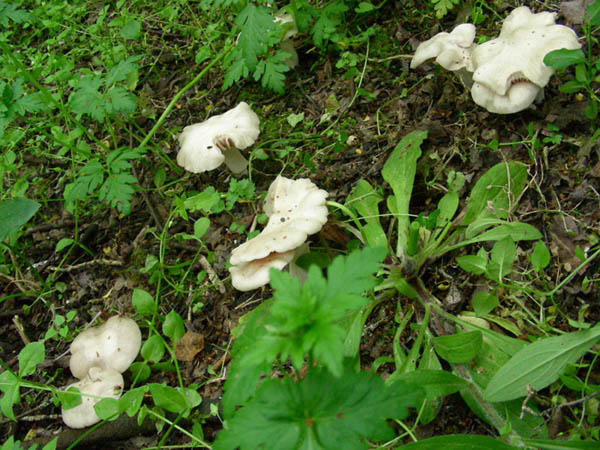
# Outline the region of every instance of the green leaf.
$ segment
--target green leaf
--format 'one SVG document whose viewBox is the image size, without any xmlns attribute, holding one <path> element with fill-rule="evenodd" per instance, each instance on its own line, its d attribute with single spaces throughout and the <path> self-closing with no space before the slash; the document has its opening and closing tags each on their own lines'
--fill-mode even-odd
<svg viewBox="0 0 600 450">
<path fill-rule="evenodd" d="M 506 219 L 510 209 L 516 206 L 515 202 L 520 196 L 524 189 L 527 178 L 527 168 L 524 164 L 517 162 L 512 162 L 506 163 L 502 162 L 494 166 L 485 173 L 476 183 L 472 190 L 466 213 L 461 225 L 468 225 L 478 218 L 483 214 L 487 217 Z"/>
<path fill-rule="evenodd" d="M 147 339 L 142 346 L 140 352 L 144 360 L 152 362 L 159 362 L 163 357 L 165 352 L 165 348 L 162 340 L 159 335 L 154 334 Z"/>
<path fill-rule="evenodd" d="M 24 10 L 19 9 L 12 3 L 7 3 L 3 1 L 0 1 L 0 25 L 4 27 L 8 27 L 11 21 L 15 23 L 20 23 L 24 22 L 29 21 L 32 17 L 30 13 Z"/>
<path fill-rule="evenodd" d="M 284 361 L 290 358 L 293 365 L 299 369 L 304 363 L 305 355 L 310 354 L 336 375 L 341 375 L 345 339 L 347 332 L 339 321 L 350 313 L 359 311 L 369 301 L 361 294 L 375 286 L 377 280 L 373 277 L 386 253 L 386 249 L 367 248 L 353 252 L 346 257 L 342 256 L 335 258 L 327 270 L 327 278 L 324 277 L 320 269 L 314 265 L 309 268 L 306 282 L 301 287 L 297 278 L 291 278 L 289 274 L 272 269 L 270 273 L 275 300 L 270 309 L 270 316 L 264 326 L 268 331 L 263 338 L 256 341 L 246 354 L 242 355 L 244 366 L 266 362 L 272 363 L 278 356 Z"/>
<path fill-rule="evenodd" d="M 560 70 L 570 66 L 580 64 L 585 62 L 585 53 L 580 49 L 567 50 L 569 49 L 561 49 L 552 51 L 546 54 L 543 60 L 544 64 L 557 70 Z"/>
<path fill-rule="evenodd" d="M 536 271 L 541 272 L 547 267 L 550 261 L 550 254 L 545 244 L 541 240 L 536 242 L 530 257 L 531 262 L 533 266 Z"/>
<path fill-rule="evenodd" d="M 135 189 L 138 184 L 136 177 L 128 173 L 116 173 L 108 176 L 98 191 L 99 200 L 108 202 L 110 206 L 115 207 L 120 212 L 127 215 L 131 212 L 131 202 Z"/>
<path fill-rule="evenodd" d="M 275 93 L 283 94 L 285 85 L 285 72 L 289 71 L 290 67 L 286 63 L 289 58 L 289 53 L 279 50 L 273 55 L 259 61 L 254 72 L 254 78 L 256 81 L 260 80 L 262 87 L 273 90 Z"/>
<path fill-rule="evenodd" d="M 515 354 L 507 363 L 500 368 L 489 383 L 484 393 L 485 400 L 492 402 L 506 401 L 526 396 L 528 385 L 536 391 L 546 387 L 557 379 L 567 364 L 574 363 L 588 351 L 590 347 L 600 340 L 600 326 L 596 326 L 591 329 L 569 333 L 556 337 L 545 338 L 528 345 Z"/>
<path fill-rule="evenodd" d="M 220 199 L 219 193 L 212 186 L 206 188 L 200 193 L 188 198 L 184 202 L 185 209 L 191 212 L 200 211 L 207 213 L 211 213 L 213 208 L 219 203 Z"/>
<path fill-rule="evenodd" d="M 442 18 L 447 14 L 449 10 L 453 9 L 454 6 L 458 4 L 460 0 L 431 0 L 431 2 L 434 6 L 434 10 L 436 11 L 436 15 L 438 19 Z"/>
<path fill-rule="evenodd" d="M 194 235 L 197 239 L 201 239 L 208 230 L 210 226 L 210 221 L 207 217 L 202 217 L 195 221 L 194 226 Z"/>
<path fill-rule="evenodd" d="M 473 297 L 472 302 L 472 307 L 477 316 L 481 317 L 491 312 L 499 303 L 499 299 L 494 295 L 490 293 L 484 291 L 480 291 Z"/>
<path fill-rule="evenodd" d="M 150 383 L 149 388 L 155 405 L 168 411 L 177 414 L 184 413 L 188 408 L 188 404 L 184 395 L 177 390 L 164 384 Z"/>
<path fill-rule="evenodd" d="M 411 450 L 498 450 L 515 450 L 516 448 L 508 445 L 500 441 L 487 436 L 471 435 L 456 435 L 450 435 L 438 436 L 423 440 L 399 447 L 400 449 Z"/>
<path fill-rule="evenodd" d="M 569 80 L 559 87 L 559 91 L 565 93 L 569 94 L 576 93 L 580 91 L 585 88 L 584 84 L 576 80 Z"/>
<path fill-rule="evenodd" d="M 456 258 L 456 261 L 461 268 L 467 272 L 472 273 L 476 275 L 480 275 L 486 272 L 487 266 L 487 259 L 479 255 L 465 255 Z"/>
<path fill-rule="evenodd" d="M 394 382 L 400 382 L 417 385 L 424 389 L 427 399 L 432 399 L 452 394 L 468 386 L 468 383 L 464 380 L 449 372 L 441 370 L 431 370 L 417 369 L 419 370 L 401 374 L 395 378 Z"/>
<path fill-rule="evenodd" d="M 16 198 L 10 200 L 0 201 L 0 241 L 2 241 L 13 231 L 18 229 L 33 217 L 39 208 L 40 204 L 32 200 L 24 198 Z"/>
<path fill-rule="evenodd" d="M 153 297 L 146 291 L 142 289 L 135 288 L 132 295 L 132 304 L 137 313 L 143 316 L 147 316 L 152 315 L 156 312 L 157 308 L 156 304 Z"/>
<path fill-rule="evenodd" d="M 386 162 L 381 172 L 383 177 L 390 185 L 394 194 L 394 198 L 392 210 L 398 221 L 398 235 L 397 256 L 405 252 L 408 240 L 409 216 L 409 207 L 416 171 L 417 161 L 421 154 L 421 145 L 427 136 L 427 131 L 418 130 L 412 132 L 407 135 L 398 143 Z"/>
<path fill-rule="evenodd" d="M 119 406 L 119 400 L 112 398 L 104 398 L 97 402 L 94 406 L 94 410 L 98 416 L 103 420 L 113 420 L 117 419 L 120 411 Z"/>
<path fill-rule="evenodd" d="M 514 241 L 533 240 L 539 239 L 543 236 L 536 228 L 531 225 L 519 222 L 511 222 L 499 226 L 485 232 L 467 242 L 472 243 L 487 241 L 498 241 L 503 239 L 510 238 Z"/>
<path fill-rule="evenodd" d="M 464 363 L 472 360 L 478 353 L 482 344 L 482 335 L 480 331 L 473 331 L 471 332 L 464 332 L 447 336 L 441 336 L 433 338 L 434 347 L 438 355 L 445 360 L 451 363 Z"/>
<path fill-rule="evenodd" d="M 379 216 L 380 216 L 378 205 L 384 198 L 366 181 L 360 178 L 355 187 L 351 192 L 346 199 L 345 205 L 351 209 L 356 211 L 367 224 L 361 230 L 364 238 L 367 244 L 372 247 L 380 247 L 387 248 L 387 237 L 381 225 Z"/>
<path fill-rule="evenodd" d="M 600 4 L 597 0 L 593 2 L 587 7 L 588 19 L 589 23 L 593 26 L 595 27 L 600 26 Z"/>
<path fill-rule="evenodd" d="M 137 414 L 141 406 L 144 396 L 148 389 L 147 386 L 143 386 L 127 391 L 119 400 L 119 412 L 125 412 L 130 418 Z"/>
<path fill-rule="evenodd" d="M 336 378 L 326 370 L 311 368 L 303 380 L 297 383 L 288 377 L 281 379 L 267 379 L 258 389 L 255 396 L 227 422 L 227 427 L 219 433 L 213 446 L 214 450 L 238 448 L 242 450 L 259 448 L 277 450 L 286 448 L 339 449 L 342 443 L 345 450 L 366 449 L 365 439 L 379 441 L 394 438 L 394 433 L 386 422 L 388 418 L 401 419 L 408 417 L 408 408 L 417 406 L 422 399 L 422 391 L 416 386 L 396 382 L 388 388 L 378 376 L 365 372 L 355 373 L 346 369 L 342 377 Z"/>
<path fill-rule="evenodd" d="M 41 340 L 36 342 L 32 342 L 28 344 L 20 351 L 18 356 L 19 366 L 19 377 L 25 377 L 34 373 L 37 365 L 43 362 L 45 357 L 45 349 L 44 344 Z"/>
<path fill-rule="evenodd" d="M 252 3 L 247 3 L 243 10 L 237 16 L 235 23 L 241 30 L 237 40 L 237 45 L 240 50 L 244 60 L 245 65 L 252 71 L 257 67 L 259 56 L 265 54 L 267 49 L 267 40 L 270 33 L 276 30 L 276 25 L 270 8 L 256 5 Z"/>
<path fill-rule="evenodd" d="M 486 276 L 492 280 L 501 282 L 506 275 L 512 271 L 512 265 L 516 256 L 516 246 L 513 240 L 509 235 L 504 238 L 496 242 L 493 247 L 490 256 L 490 261 L 487 268 Z"/>
<path fill-rule="evenodd" d="M 577 441 L 557 440 L 525 439 L 523 443 L 541 450 L 598 450 L 598 442 L 584 441 Z"/>
<path fill-rule="evenodd" d="M 130 20 L 120 29 L 119 33 L 124 39 L 131 40 L 135 40 L 139 38 L 141 29 L 141 26 L 139 22 L 135 20 Z"/>
<path fill-rule="evenodd" d="M 13 410 L 13 405 L 20 403 L 20 394 L 19 389 L 20 385 L 18 377 L 10 370 L 6 370 L 0 374 L 0 391 L 4 393 L 4 394 L 0 400 L 0 412 L 6 417 L 13 420 L 16 420 Z"/>
<path fill-rule="evenodd" d="M 185 333 L 185 328 L 184 323 L 181 317 L 178 313 L 173 310 L 171 310 L 166 316 L 162 327 L 162 331 L 164 335 L 170 338 L 173 342 L 177 342 L 182 338 Z"/>
<path fill-rule="evenodd" d="M 82 400 L 81 393 L 77 387 L 71 386 L 65 391 L 56 391 L 57 398 L 62 408 L 66 410 L 71 409 L 81 404 Z"/>
</svg>

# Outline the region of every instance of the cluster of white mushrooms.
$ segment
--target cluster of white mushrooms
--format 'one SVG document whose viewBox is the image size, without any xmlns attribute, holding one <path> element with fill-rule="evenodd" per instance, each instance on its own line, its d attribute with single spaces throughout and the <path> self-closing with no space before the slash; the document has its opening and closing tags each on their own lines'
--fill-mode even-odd
<svg viewBox="0 0 600 450">
<path fill-rule="evenodd" d="M 279 175 L 269 188 L 263 209 L 270 220 L 260 234 L 233 250 L 230 258 L 231 268 L 232 284 L 237 290 L 247 291 L 266 285 L 269 281 L 269 272 L 272 267 L 280 270 L 294 261 L 304 249 L 303 245 L 310 234 L 317 233 L 327 221 L 328 212 L 325 202 L 328 193 L 320 189 L 308 179 L 292 180 Z M 196 173 L 215 169 L 224 162 L 233 173 L 239 174 L 246 169 L 247 161 L 239 151 L 253 145 L 259 134 L 259 118 L 244 101 L 234 108 L 220 115 L 213 116 L 203 122 L 186 127 L 179 136 L 180 148 L 176 161 L 187 170 Z"/>
<path fill-rule="evenodd" d="M 419 45 L 411 62 L 411 68 L 416 68 L 425 61 L 432 58 L 445 69 L 456 72 L 471 93 L 473 101 L 493 113 L 506 114 L 519 112 L 530 106 L 536 99 L 541 101 L 544 86 L 548 83 L 554 71 L 543 63 L 545 55 L 552 51 L 564 48 L 569 50 L 581 48 L 576 33 L 569 27 L 555 24 L 556 14 L 550 12 L 532 13 L 528 7 L 522 6 L 513 10 L 504 21 L 498 37 L 478 45 L 474 43 L 476 31 L 475 26 L 468 23 L 459 25 L 450 33 L 442 32 Z"/>
<path fill-rule="evenodd" d="M 103 398 L 110 398 L 119 399 L 123 391 L 124 381 L 121 374 L 128 369 L 137 356 L 141 346 L 141 332 L 134 320 L 121 316 L 113 316 L 102 325 L 85 330 L 74 339 L 70 347 L 71 354 L 70 367 L 73 376 L 81 380 L 66 387 L 66 391 L 73 386 L 81 392 L 81 403 L 74 408 L 62 410 L 62 417 L 65 424 L 72 428 L 84 428 L 92 425 L 100 421 L 94 409 L 94 405 Z"/>
</svg>

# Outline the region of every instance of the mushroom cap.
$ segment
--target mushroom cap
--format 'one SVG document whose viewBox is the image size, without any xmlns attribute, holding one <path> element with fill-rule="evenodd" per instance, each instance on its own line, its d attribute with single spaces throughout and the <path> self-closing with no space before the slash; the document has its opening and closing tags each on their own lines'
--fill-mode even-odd
<svg viewBox="0 0 600 450">
<path fill-rule="evenodd" d="M 229 270 L 231 274 L 233 287 L 240 291 L 247 291 L 255 289 L 265 285 L 269 282 L 270 276 L 269 272 L 271 268 L 275 268 L 281 270 L 293 260 L 295 256 L 295 250 L 281 253 L 272 253 L 264 258 L 254 260 L 249 262 L 241 263 L 235 266 L 231 266 Z"/>
<path fill-rule="evenodd" d="M 318 187 L 308 179 L 293 180 L 279 176 L 271 185 L 265 199 L 264 208 L 269 220 L 263 231 L 257 236 L 234 249 L 230 257 L 232 279 L 232 283 L 237 289 L 244 290 L 254 289 L 265 284 L 269 281 L 268 273 L 271 266 L 281 269 L 294 258 L 294 250 L 302 245 L 310 234 L 318 232 L 327 221 L 328 210 L 324 203 L 328 193 Z M 248 289 L 242 289 L 243 286 L 254 286 Z"/>
<path fill-rule="evenodd" d="M 70 368 L 73 375 L 77 378 L 82 379 L 92 367 L 97 367 L 115 370 L 120 373 L 124 372 L 136 358 L 141 346 L 141 332 L 136 322 L 131 319 L 120 316 L 113 316 L 101 326 L 89 328 L 78 335 L 71 344 L 70 349 L 71 353 Z"/>
<path fill-rule="evenodd" d="M 476 30 L 475 26 L 469 23 L 465 23 L 455 27 L 451 33 L 443 32 L 439 33 L 430 39 L 421 43 L 418 47 L 411 61 L 410 67 L 414 69 L 427 60 L 432 58 L 436 58 L 436 62 L 446 69 L 453 71 L 461 69 L 466 69 L 472 71 L 471 64 L 471 53 L 474 47 L 474 41 Z"/>
<path fill-rule="evenodd" d="M 527 82 L 541 88 L 547 84 L 554 71 L 543 63 L 544 56 L 551 51 L 563 48 L 574 49 L 581 47 L 573 30 L 565 26 L 555 24 L 555 14 L 549 12 L 533 13 L 525 6 L 514 9 L 504 21 L 499 37 L 476 46 L 472 53 L 474 91 L 472 95 L 475 102 L 487 108 L 485 105 L 504 105 L 507 113 L 520 111 L 530 105 L 535 98 L 533 86 L 524 86 Z M 503 96 L 505 99 L 492 99 L 491 96 Z M 532 102 L 526 103 L 525 98 L 530 98 Z M 514 88 L 518 93 L 509 93 Z"/>
<path fill-rule="evenodd" d="M 122 375 L 118 371 L 110 369 L 103 369 L 99 367 L 92 367 L 84 378 L 77 382 L 70 385 L 66 388 L 74 387 L 78 388 L 81 393 L 90 395 L 82 395 L 80 404 L 74 408 L 68 409 L 62 409 L 61 413 L 64 423 L 71 428 L 79 429 L 93 425 L 101 420 L 94 411 L 94 405 L 103 398 L 110 398 L 119 399 L 122 393 L 124 386 L 124 381 Z"/>
<path fill-rule="evenodd" d="M 255 142 L 259 134 L 259 127 L 260 121 L 258 117 L 245 102 L 241 102 L 234 108 L 222 114 L 210 117 L 206 121 L 185 127 L 179 137 L 180 149 L 177 156 L 177 163 L 185 169 L 194 173 L 199 173 L 215 169 L 225 162 L 227 157 L 223 150 L 233 146 L 238 149 L 245 149 Z"/>
</svg>

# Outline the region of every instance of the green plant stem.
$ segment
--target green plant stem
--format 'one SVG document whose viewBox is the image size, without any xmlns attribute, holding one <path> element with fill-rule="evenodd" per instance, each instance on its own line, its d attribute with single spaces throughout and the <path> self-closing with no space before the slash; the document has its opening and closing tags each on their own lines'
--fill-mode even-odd
<svg viewBox="0 0 600 450">
<path fill-rule="evenodd" d="M 150 409 L 146 410 L 150 416 L 151 415 L 173 427 L 190 438 L 195 442 L 202 446 L 202 447 L 210 449 L 211 447 L 209 444 L 198 438 L 189 432 L 172 421 Z"/>
<path fill-rule="evenodd" d="M 195 77 L 174 96 L 152 128 L 137 147 L 137 149 L 143 149 L 161 126 L 182 96 L 203 78 L 205 74 L 229 53 L 234 47 L 236 43 L 233 43 L 226 47 L 207 65 L 201 70 L 199 74 Z"/>
<path fill-rule="evenodd" d="M 334 201 L 326 201 L 326 205 L 332 207 L 334 207 L 340 210 L 344 213 L 353 221 L 357 228 L 361 233 L 362 235 L 362 231 L 363 227 L 358 219 L 358 217 L 347 207 L 346 206 Z"/>
</svg>

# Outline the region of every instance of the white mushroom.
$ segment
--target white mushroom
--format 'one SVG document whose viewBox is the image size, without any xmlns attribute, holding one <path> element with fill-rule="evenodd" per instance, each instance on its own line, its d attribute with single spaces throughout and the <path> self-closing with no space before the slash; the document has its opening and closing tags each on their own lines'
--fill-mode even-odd
<svg viewBox="0 0 600 450">
<path fill-rule="evenodd" d="M 469 23 L 465 23 L 455 27 L 451 33 L 443 32 L 439 33 L 430 39 L 421 43 L 417 48 L 410 65 L 412 69 L 416 68 L 428 59 L 435 58 L 437 63 L 447 70 L 456 71 L 463 69 L 472 72 L 471 54 L 475 46 L 474 41 L 476 30 L 475 26 Z"/>
<path fill-rule="evenodd" d="M 98 327 L 89 328 L 77 336 L 71 344 L 70 349 L 72 355 L 70 361 L 70 368 L 73 375 L 77 378 L 82 379 L 92 367 L 115 370 L 120 373 L 124 372 L 136 358 L 141 346 L 141 331 L 134 320 L 120 316 L 113 316 L 102 325 Z"/>
<path fill-rule="evenodd" d="M 92 367 L 84 378 L 79 381 L 68 386 L 67 390 L 71 387 L 77 388 L 81 393 L 81 403 L 76 407 L 69 409 L 61 409 L 62 417 L 65 424 L 70 427 L 78 429 L 90 426 L 100 421 L 100 419 L 94 411 L 94 405 L 103 398 L 110 398 L 119 399 L 122 393 L 124 386 L 123 376 L 117 371 L 110 369 L 104 369 L 97 367 Z"/>
<path fill-rule="evenodd" d="M 252 290 L 269 282 L 269 268 L 274 267 L 281 270 L 294 259 L 296 250 L 304 243 L 309 235 L 318 232 L 326 222 L 328 211 L 324 201 L 329 193 L 320 189 L 308 179 L 293 180 L 279 176 L 270 186 L 265 202 L 264 208 L 269 220 L 263 231 L 257 236 L 233 250 L 230 260 L 231 265 L 232 285 L 239 290 Z"/>
<path fill-rule="evenodd" d="M 565 26 L 555 24 L 555 14 L 550 12 L 532 13 L 526 5 L 513 10 L 504 22 L 499 37 L 477 46 L 472 53 L 472 61 L 474 69 L 473 78 L 472 96 L 475 102 L 492 112 L 502 114 L 515 113 L 528 107 L 541 92 L 555 70 L 543 63 L 544 56 L 551 51 L 563 48 L 576 49 L 580 47 L 576 34 L 573 30 Z"/>
<path fill-rule="evenodd" d="M 243 172 L 247 165 L 247 159 L 238 151 L 248 147 L 255 142 L 259 134 L 259 127 L 260 121 L 258 117 L 244 101 L 234 108 L 222 114 L 211 117 L 203 122 L 185 127 L 179 137 L 180 149 L 177 156 L 177 163 L 185 169 L 195 173 L 199 173 L 212 170 L 218 167 L 224 162 L 233 173 L 237 174 Z"/>
</svg>

